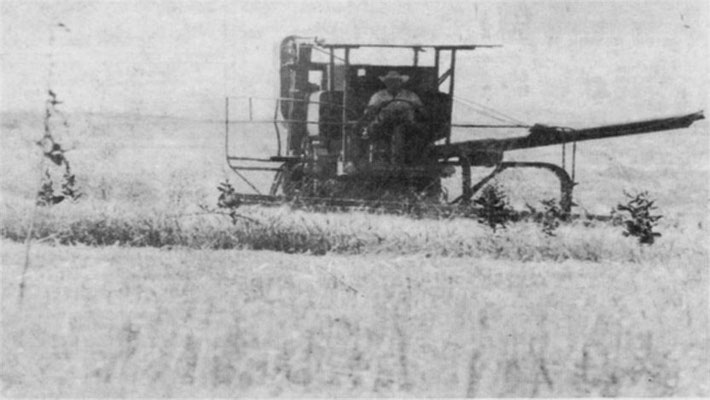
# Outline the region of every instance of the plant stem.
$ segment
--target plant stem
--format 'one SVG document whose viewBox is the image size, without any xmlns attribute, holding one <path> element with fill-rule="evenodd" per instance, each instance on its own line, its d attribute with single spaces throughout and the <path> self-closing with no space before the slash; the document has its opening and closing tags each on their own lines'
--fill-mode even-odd
<svg viewBox="0 0 710 400">
<path fill-rule="evenodd" d="M 25 239 L 25 255 L 21 280 L 19 286 L 19 303 L 22 304 L 24 296 L 24 292 L 26 285 L 26 274 L 29 268 L 31 259 L 30 256 L 33 232 L 38 208 L 38 203 L 40 195 L 40 191 L 42 186 L 45 167 L 45 158 L 42 156 L 40 163 L 40 169 L 39 167 L 40 174 L 38 188 L 29 221 L 28 222 L 27 235 Z"/>
</svg>

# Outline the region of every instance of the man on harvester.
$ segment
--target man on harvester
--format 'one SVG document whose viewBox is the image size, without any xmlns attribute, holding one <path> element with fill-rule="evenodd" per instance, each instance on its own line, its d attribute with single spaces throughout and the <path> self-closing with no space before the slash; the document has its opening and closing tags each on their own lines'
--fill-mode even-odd
<svg viewBox="0 0 710 400">
<path fill-rule="evenodd" d="M 376 147 L 387 149 L 387 157 L 395 164 L 411 163 L 417 157 L 417 153 L 426 145 L 423 130 L 417 120 L 417 113 L 423 113 L 423 104 L 421 99 L 414 93 L 401 87 L 409 80 L 409 76 L 400 74 L 396 71 L 390 71 L 385 75 L 378 78 L 385 84 L 386 88 L 377 92 L 370 98 L 365 113 L 366 119 L 373 121 L 367 126 L 366 134 L 373 142 Z"/>
</svg>

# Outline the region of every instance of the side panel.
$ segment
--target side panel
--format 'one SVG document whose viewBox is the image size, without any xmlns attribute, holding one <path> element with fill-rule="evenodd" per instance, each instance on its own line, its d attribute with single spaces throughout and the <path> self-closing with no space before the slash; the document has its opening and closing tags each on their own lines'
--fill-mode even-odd
<svg viewBox="0 0 710 400">
<path fill-rule="evenodd" d="M 328 154 L 336 158 L 341 145 L 342 107 L 343 92 L 339 91 L 332 92 L 328 91 L 321 91 L 310 94 L 309 98 L 308 111 L 308 136 L 312 143 L 316 143 L 321 147 L 328 150 Z"/>
<path fill-rule="evenodd" d="M 319 91 L 310 94 L 308 106 L 308 133 L 310 137 L 318 136 L 330 140 L 339 139 L 342 114 L 342 106 L 343 92 L 339 91 L 332 92 L 328 91 Z"/>
</svg>

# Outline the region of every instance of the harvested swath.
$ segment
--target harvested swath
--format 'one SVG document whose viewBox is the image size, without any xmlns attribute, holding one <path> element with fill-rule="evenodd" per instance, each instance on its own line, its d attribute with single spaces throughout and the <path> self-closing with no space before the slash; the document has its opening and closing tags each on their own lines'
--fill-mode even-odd
<svg viewBox="0 0 710 400">
<path fill-rule="evenodd" d="M 398 254 L 418 253 L 458 257 L 487 257 L 526 261 L 553 260 L 623 261 L 642 262 L 646 260 L 671 260 L 688 253 L 703 252 L 704 230 L 700 227 L 664 228 L 664 237 L 651 248 L 642 249 L 634 239 L 623 237 L 620 228 L 604 223 L 592 224 L 574 223 L 558 227 L 555 236 L 546 235 L 539 225 L 529 222 L 512 224 L 508 228 L 494 232 L 471 219 L 414 219 L 403 216 L 382 215 L 374 216 L 364 213 L 312 213 L 286 208 L 270 208 L 250 207 L 239 210 L 246 217 L 233 224 L 228 216 L 185 209 L 181 213 L 159 209 L 98 202 L 63 203 L 40 211 L 34 234 L 36 240 L 59 244 L 82 244 L 98 246 L 172 247 L 177 246 L 193 248 L 273 250 L 294 253 L 324 254 L 328 253 L 351 254 L 387 253 Z M 0 235 L 19 242 L 25 238 L 26 220 L 30 205 L 26 203 L 4 204 L 1 219 Z"/>
</svg>

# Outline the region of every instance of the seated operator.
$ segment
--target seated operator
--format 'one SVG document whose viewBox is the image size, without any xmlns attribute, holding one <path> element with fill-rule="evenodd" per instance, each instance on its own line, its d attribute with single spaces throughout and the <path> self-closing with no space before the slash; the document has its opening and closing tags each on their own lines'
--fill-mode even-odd
<svg viewBox="0 0 710 400">
<path fill-rule="evenodd" d="M 422 100 L 414 93 L 401 87 L 409 80 L 409 76 L 400 74 L 396 71 L 390 71 L 385 75 L 378 78 L 385 84 L 386 88 L 377 92 L 370 98 L 365 114 L 376 117 L 368 128 L 367 136 L 371 136 L 376 140 L 382 140 L 390 136 L 394 162 L 403 163 L 406 157 L 410 162 L 416 155 L 407 156 L 405 152 L 411 152 L 420 148 L 423 137 L 421 128 L 415 121 L 415 111 L 421 112 L 423 107 Z M 404 129 L 394 129 L 400 125 Z"/>
</svg>

